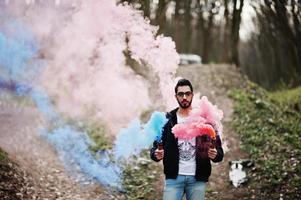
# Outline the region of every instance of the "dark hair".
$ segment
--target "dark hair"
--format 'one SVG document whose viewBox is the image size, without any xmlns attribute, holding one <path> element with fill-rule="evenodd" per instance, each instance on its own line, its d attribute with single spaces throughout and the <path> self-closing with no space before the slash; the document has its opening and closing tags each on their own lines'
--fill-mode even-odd
<svg viewBox="0 0 301 200">
<path fill-rule="evenodd" d="M 185 79 L 180 79 L 177 83 L 175 87 L 175 93 L 177 93 L 178 87 L 181 86 L 189 86 L 191 90 L 191 92 L 193 92 L 193 88 L 191 82 L 189 80 Z"/>
</svg>

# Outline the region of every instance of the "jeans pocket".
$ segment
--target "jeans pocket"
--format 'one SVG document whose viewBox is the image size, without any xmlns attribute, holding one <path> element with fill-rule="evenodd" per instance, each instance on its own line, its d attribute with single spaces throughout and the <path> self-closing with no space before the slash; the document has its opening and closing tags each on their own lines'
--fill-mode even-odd
<svg viewBox="0 0 301 200">
<path fill-rule="evenodd" d="M 165 185 L 174 185 L 176 183 L 176 179 L 166 179 L 165 181 Z"/>
</svg>

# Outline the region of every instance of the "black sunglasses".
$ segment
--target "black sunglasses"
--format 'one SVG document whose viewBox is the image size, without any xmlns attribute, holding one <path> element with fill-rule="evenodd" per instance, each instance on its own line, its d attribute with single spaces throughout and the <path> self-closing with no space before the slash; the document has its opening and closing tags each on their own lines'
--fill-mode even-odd
<svg viewBox="0 0 301 200">
<path fill-rule="evenodd" d="M 190 91 L 186 91 L 188 92 L 179 92 L 176 94 L 180 97 L 184 97 L 184 94 L 187 98 L 188 97 L 192 95 L 192 92 Z"/>
</svg>

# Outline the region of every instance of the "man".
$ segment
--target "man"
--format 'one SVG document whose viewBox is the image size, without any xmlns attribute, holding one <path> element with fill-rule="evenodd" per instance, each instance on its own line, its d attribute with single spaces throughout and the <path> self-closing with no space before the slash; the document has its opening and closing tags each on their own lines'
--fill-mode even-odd
<svg viewBox="0 0 301 200">
<path fill-rule="evenodd" d="M 163 200 L 181 200 L 185 193 L 187 200 L 200 200 L 204 199 L 205 193 L 205 185 L 211 173 L 211 161 L 216 162 L 222 161 L 223 157 L 223 150 L 221 145 L 221 141 L 219 136 L 216 137 L 216 143 L 215 147 L 208 149 L 208 158 L 202 158 L 196 150 L 196 143 L 201 140 L 194 138 L 189 140 L 177 139 L 172 132 L 172 127 L 178 123 L 184 123 L 192 108 L 191 104 L 193 99 L 193 88 L 189 80 L 185 79 L 180 79 L 175 87 L 175 97 L 178 101 L 179 107 L 166 114 L 168 121 L 164 126 L 162 136 L 162 144 L 155 141 L 151 150 L 150 155 L 153 160 L 158 162 L 163 159 L 165 178 L 165 185 L 163 195 Z M 163 145 L 163 149 L 159 147 Z"/>
</svg>

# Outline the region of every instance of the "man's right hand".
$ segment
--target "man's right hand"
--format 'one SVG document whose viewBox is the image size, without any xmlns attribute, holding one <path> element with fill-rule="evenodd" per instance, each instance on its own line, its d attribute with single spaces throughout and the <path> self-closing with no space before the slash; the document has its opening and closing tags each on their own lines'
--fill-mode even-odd
<svg viewBox="0 0 301 200">
<path fill-rule="evenodd" d="M 162 150 L 156 149 L 155 152 L 155 156 L 157 160 L 162 160 L 164 156 L 164 150 Z"/>
</svg>

